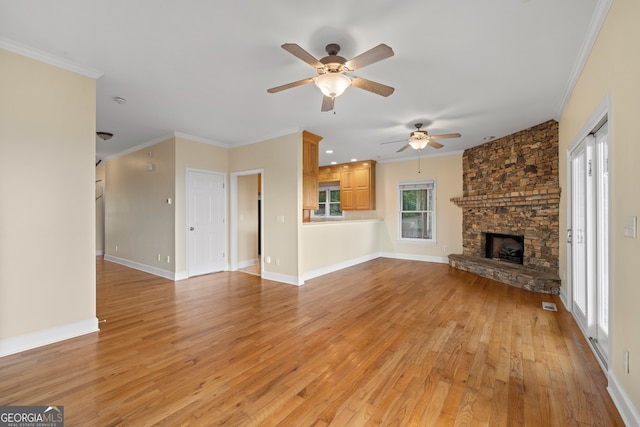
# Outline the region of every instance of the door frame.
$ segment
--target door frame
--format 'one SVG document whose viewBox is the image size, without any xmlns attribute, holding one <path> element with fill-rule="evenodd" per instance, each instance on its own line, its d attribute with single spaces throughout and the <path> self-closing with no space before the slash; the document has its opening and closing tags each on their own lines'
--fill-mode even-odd
<svg viewBox="0 0 640 427">
<path fill-rule="evenodd" d="M 261 276 L 264 269 L 264 263 L 262 254 L 264 254 L 264 198 L 265 200 L 264 185 L 265 179 L 264 172 L 264 168 L 235 172 L 230 173 L 230 219 L 229 223 L 230 227 L 230 255 L 229 259 L 231 272 L 239 269 L 238 256 L 238 234 L 239 232 L 237 219 L 238 215 L 238 176 L 261 175 L 260 184 L 260 196 L 259 200 L 260 206 L 260 237 L 259 235 L 260 248 L 259 252 L 260 256 L 260 266 Z"/>
<path fill-rule="evenodd" d="M 582 142 L 586 138 L 591 134 L 595 133 L 604 123 L 611 123 L 611 100 L 608 94 L 594 111 L 575 138 L 572 143 L 566 150 L 566 180 L 568 190 L 566 220 L 567 232 L 572 226 L 572 196 L 571 192 L 572 184 L 572 167 L 571 163 L 572 159 L 571 154 Z M 567 295 L 563 300 L 575 319 L 574 309 L 574 304 L 572 268 L 572 247 L 568 242 L 566 248 L 567 272 Z M 608 378 L 608 366 L 611 366 L 610 360 L 605 363 L 599 350 L 589 338 L 588 331 L 583 328 L 580 322 L 576 319 L 578 325 L 603 371 Z M 609 222 L 606 226 L 609 237 L 607 250 L 609 266 L 611 265 L 611 206 L 610 187 L 608 204 L 609 213 Z M 608 311 L 608 324 L 611 325 L 611 319 L 612 315 L 611 306 L 611 269 L 609 268 Z M 613 334 L 611 328 L 609 327 L 607 347 L 605 351 L 610 357 L 612 348 Z M 611 150 L 612 138 L 612 127 L 609 125 L 609 154 Z"/>
<path fill-rule="evenodd" d="M 228 222 L 226 217 L 227 207 L 227 199 L 226 192 L 227 180 L 226 173 L 217 171 L 193 168 L 186 168 L 185 173 L 185 216 L 184 220 L 185 246 L 185 264 L 184 266 L 187 278 L 192 277 L 189 270 L 190 262 L 189 256 L 190 240 L 190 234 L 188 230 L 190 214 L 190 203 L 191 191 L 189 178 L 189 174 L 193 172 L 214 175 L 218 175 L 222 177 L 223 187 L 223 195 L 222 199 L 223 207 L 223 220 L 226 225 Z M 224 241 L 225 253 L 228 246 L 227 229 L 225 225 L 223 235 Z M 224 270 L 228 269 L 228 262 L 225 258 L 224 263 Z"/>
</svg>

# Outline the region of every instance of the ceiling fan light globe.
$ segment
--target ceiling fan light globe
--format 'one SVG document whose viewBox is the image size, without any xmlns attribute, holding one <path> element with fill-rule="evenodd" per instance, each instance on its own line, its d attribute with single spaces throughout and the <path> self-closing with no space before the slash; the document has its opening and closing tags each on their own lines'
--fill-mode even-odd
<svg viewBox="0 0 640 427">
<path fill-rule="evenodd" d="M 351 81 L 349 77 L 342 73 L 330 73 L 323 74 L 317 77 L 315 81 L 316 86 L 321 90 L 324 95 L 333 98 L 339 96 L 351 85 Z"/>
<path fill-rule="evenodd" d="M 420 150 L 426 147 L 428 142 L 428 139 L 419 139 L 415 138 L 417 139 L 412 139 L 409 141 L 409 145 L 414 149 L 416 150 Z"/>
</svg>

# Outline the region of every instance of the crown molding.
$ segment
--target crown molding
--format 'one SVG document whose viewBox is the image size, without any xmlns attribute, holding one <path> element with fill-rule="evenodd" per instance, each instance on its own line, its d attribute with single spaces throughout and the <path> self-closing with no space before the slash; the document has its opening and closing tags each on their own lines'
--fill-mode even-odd
<svg viewBox="0 0 640 427">
<path fill-rule="evenodd" d="M 563 112 L 584 67 L 599 33 L 603 25 L 613 0 L 599 0 L 594 11 L 589 27 L 582 44 L 580 51 L 568 80 L 567 86 L 557 109 L 555 119 L 559 120 Z"/>
<path fill-rule="evenodd" d="M 258 143 L 285 136 L 293 134 L 302 132 L 304 130 L 301 128 L 290 128 L 288 129 L 284 129 L 275 133 L 267 134 L 263 136 L 256 140 L 252 140 L 245 142 L 236 143 L 228 146 L 230 148 L 234 148 L 252 144 Z"/>
<path fill-rule="evenodd" d="M 128 154 L 134 152 L 138 151 L 149 146 L 175 138 L 175 135 L 172 133 L 151 140 L 140 144 L 125 150 L 103 158 L 101 162 L 105 162 Z"/>
<path fill-rule="evenodd" d="M 180 138 L 187 139 L 192 141 L 220 147 L 225 148 L 230 148 L 227 144 L 222 143 L 209 139 L 192 135 L 186 133 L 175 131 L 173 133 L 175 138 Z"/>
<path fill-rule="evenodd" d="M 0 48 L 20 55 L 64 69 L 93 79 L 97 79 L 103 75 L 103 72 L 74 62 L 31 47 L 0 36 Z"/>
</svg>

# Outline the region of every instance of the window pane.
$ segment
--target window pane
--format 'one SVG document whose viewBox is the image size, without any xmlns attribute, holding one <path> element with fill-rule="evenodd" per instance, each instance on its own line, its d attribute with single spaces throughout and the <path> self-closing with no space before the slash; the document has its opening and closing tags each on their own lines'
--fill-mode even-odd
<svg viewBox="0 0 640 427">
<path fill-rule="evenodd" d="M 333 202 L 340 202 L 340 190 L 331 190 L 330 193 L 330 201 Z"/>
<path fill-rule="evenodd" d="M 314 211 L 314 215 L 317 216 L 324 216 L 325 214 L 325 209 L 326 209 L 324 204 L 320 205 L 319 204 L 319 209 Z"/>
<path fill-rule="evenodd" d="M 422 227 L 421 220 L 421 215 L 418 213 L 402 213 L 402 238 L 419 238 L 421 233 L 420 232 Z"/>
<path fill-rule="evenodd" d="M 342 211 L 340 209 L 340 204 L 338 203 L 331 203 L 330 206 L 330 216 L 340 216 L 342 215 Z"/>
<path fill-rule="evenodd" d="M 430 210 L 433 203 L 433 193 L 426 189 L 422 189 L 418 190 L 402 190 L 402 211 L 419 211 Z"/>
<path fill-rule="evenodd" d="M 429 194 L 428 190 L 415 190 L 417 194 L 416 195 L 416 210 L 420 211 L 424 211 L 429 209 L 428 204 L 428 194 Z"/>
<path fill-rule="evenodd" d="M 402 211 L 416 211 L 416 204 L 417 190 L 403 190 L 402 193 Z"/>
<path fill-rule="evenodd" d="M 326 193 L 328 193 L 324 190 L 320 190 L 319 193 L 319 203 L 325 203 L 326 201 Z"/>
<path fill-rule="evenodd" d="M 424 225 L 422 238 L 425 239 L 432 239 L 432 234 L 433 236 L 432 229 L 432 212 L 425 212 L 424 211 L 423 216 Z"/>
<path fill-rule="evenodd" d="M 427 212 L 418 212 L 414 213 L 402 213 L 402 238 L 431 239 L 432 234 L 431 215 Z"/>
</svg>

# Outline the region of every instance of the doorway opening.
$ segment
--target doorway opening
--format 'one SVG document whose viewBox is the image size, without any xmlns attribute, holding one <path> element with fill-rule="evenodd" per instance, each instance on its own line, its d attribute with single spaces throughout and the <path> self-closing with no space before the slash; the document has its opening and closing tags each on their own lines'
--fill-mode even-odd
<svg viewBox="0 0 640 427">
<path fill-rule="evenodd" d="M 263 170 L 250 170 L 231 174 L 231 265 L 231 269 L 261 276 L 262 271 L 263 235 Z"/>
</svg>

